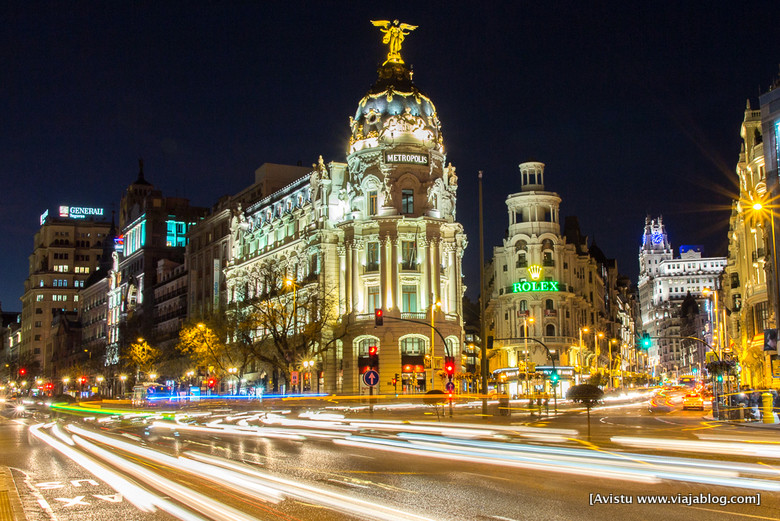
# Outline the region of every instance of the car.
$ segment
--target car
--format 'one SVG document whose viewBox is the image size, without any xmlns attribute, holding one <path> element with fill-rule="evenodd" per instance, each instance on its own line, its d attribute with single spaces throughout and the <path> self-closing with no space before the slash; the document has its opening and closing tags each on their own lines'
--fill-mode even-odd
<svg viewBox="0 0 780 521">
<path fill-rule="evenodd" d="M 696 393 L 689 393 L 684 396 L 683 401 L 683 409 L 695 409 L 704 410 L 704 399 L 700 394 Z"/>
</svg>

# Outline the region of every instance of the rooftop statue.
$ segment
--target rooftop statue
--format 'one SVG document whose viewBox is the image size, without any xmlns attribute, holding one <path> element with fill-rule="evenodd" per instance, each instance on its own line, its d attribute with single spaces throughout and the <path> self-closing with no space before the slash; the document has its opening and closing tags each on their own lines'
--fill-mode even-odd
<svg viewBox="0 0 780 521">
<path fill-rule="evenodd" d="M 400 23 L 398 20 L 388 21 L 387 20 L 377 21 L 372 20 L 371 23 L 376 26 L 384 33 L 382 43 L 389 45 L 389 51 L 386 60 L 383 65 L 389 63 L 404 64 L 400 54 L 402 43 L 406 35 L 418 27 L 404 23 Z"/>
</svg>

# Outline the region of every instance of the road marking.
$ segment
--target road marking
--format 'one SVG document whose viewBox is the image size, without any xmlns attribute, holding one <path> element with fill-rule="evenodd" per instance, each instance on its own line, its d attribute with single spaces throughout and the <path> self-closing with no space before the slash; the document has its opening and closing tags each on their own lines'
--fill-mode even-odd
<svg viewBox="0 0 780 521">
<path fill-rule="evenodd" d="M 82 501 L 85 496 L 77 496 L 73 498 L 53 498 L 56 500 L 65 503 L 64 507 L 69 507 L 77 505 L 90 505 L 90 503 Z"/>
<path fill-rule="evenodd" d="M 680 429 L 683 431 L 690 431 L 706 429 L 720 427 L 718 426 L 722 426 L 719 423 L 711 424 L 713 422 L 704 421 L 700 423 L 705 426 L 701 427 L 693 427 Z"/>
<path fill-rule="evenodd" d="M 113 503 L 117 503 L 122 502 L 123 498 L 121 494 L 103 495 L 92 494 L 94 495 L 92 496 L 105 501 Z"/>
<path fill-rule="evenodd" d="M 70 483 L 75 487 L 82 487 L 81 482 L 85 482 L 90 485 L 96 486 L 100 485 L 97 482 L 91 479 L 79 479 L 75 480 L 71 480 Z"/>
</svg>

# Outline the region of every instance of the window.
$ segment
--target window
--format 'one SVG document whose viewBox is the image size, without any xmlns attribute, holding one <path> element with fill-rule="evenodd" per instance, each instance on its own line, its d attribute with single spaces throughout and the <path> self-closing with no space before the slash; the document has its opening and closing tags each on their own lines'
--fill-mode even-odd
<svg viewBox="0 0 780 521">
<path fill-rule="evenodd" d="M 402 189 L 402 214 L 414 214 L 414 191 L 410 189 Z"/>
<path fill-rule="evenodd" d="M 44 300 L 44 295 L 40 294 L 39 294 L 37 295 L 36 296 L 36 301 L 39 302 Z"/>
<path fill-rule="evenodd" d="M 372 272 L 374 271 L 378 271 L 379 267 L 379 242 L 367 242 L 366 259 L 366 271 Z"/>
<path fill-rule="evenodd" d="M 34 323 L 34 327 L 42 327 L 42 321 L 35 321 Z"/>
<path fill-rule="evenodd" d="M 545 302 L 545 309 L 548 310 L 554 310 L 554 305 L 553 300 L 549 299 L 548 298 Z"/>
<path fill-rule="evenodd" d="M 368 311 L 373 313 L 375 309 L 381 309 L 381 300 L 378 286 L 371 286 L 367 288 L 367 307 Z"/>
<path fill-rule="evenodd" d="M 552 324 L 548 324 L 546 327 L 546 336 L 555 336 L 555 326 Z"/>
<path fill-rule="evenodd" d="M 369 347 L 374 346 L 379 347 L 379 340 L 376 338 L 364 338 L 358 342 L 358 357 L 369 357 Z"/>
<path fill-rule="evenodd" d="M 409 356 L 421 356 L 425 354 L 426 350 L 425 340 L 423 338 L 415 337 L 406 338 L 401 341 L 401 354 Z"/>
<path fill-rule="evenodd" d="M 416 269 L 416 244 L 412 241 L 402 241 L 402 269 L 407 270 L 411 270 Z"/>
<path fill-rule="evenodd" d="M 528 304 L 526 300 L 521 300 L 519 303 L 520 311 L 527 311 L 528 309 Z"/>
<path fill-rule="evenodd" d="M 377 191 L 373 190 L 368 192 L 367 208 L 368 216 L 372 216 L 377 214 Z"/>
<path fill-rule="evenodd" d="M 402 285 L 402 312 L 417 312 L 417 285 Z"/>
</svg>

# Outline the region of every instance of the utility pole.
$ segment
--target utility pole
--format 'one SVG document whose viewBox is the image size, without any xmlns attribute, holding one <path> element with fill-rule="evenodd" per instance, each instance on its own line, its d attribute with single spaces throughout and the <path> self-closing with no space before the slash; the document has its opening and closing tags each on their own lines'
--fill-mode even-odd
<svg viewBox="0 0 780 521">
<path fill-rule="evenodd" d="M 483 197 L 482 182 L 483 172 L 479 171 L 478 177 L 479 225 L 479 240 L 480 284 L 480 324 L 481 346 L 481 375 L 482 411 L 483 417 L 487 417 L 488 371 L 486 328 L 486 299 L 484 277 L 484 242 L 483 219 Z"/>
</svg>

